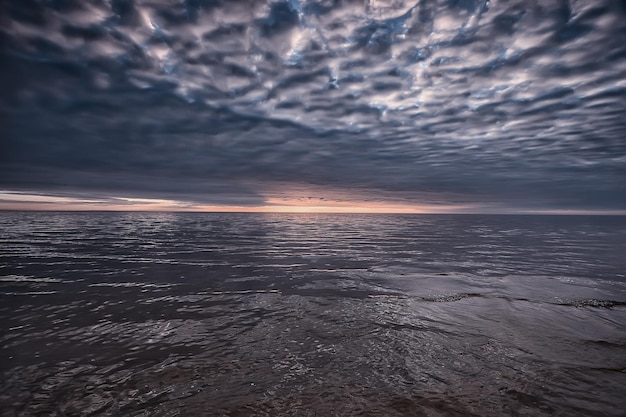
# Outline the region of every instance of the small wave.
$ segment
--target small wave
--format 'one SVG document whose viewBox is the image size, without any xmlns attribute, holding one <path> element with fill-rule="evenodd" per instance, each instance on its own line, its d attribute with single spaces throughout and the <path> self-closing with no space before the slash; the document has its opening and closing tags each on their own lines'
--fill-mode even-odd
<svg viewBox="0 0 626 417">
<path fill-rule="evenodd" d="M 615 307 L 626 306 L 626 301 L 595 299 L 565 299 L 557 298 L 550 300 L 532 299 L 521 297 L 514 297 L 503 295 L 492 295 L 470 292 L 458 293 L 434 295 L 422 296 L 417 296 L 416 299 L 426 302 L 436 302 L 440 303 L 455 302 L 471 298 L 494 299 L 500 299 L 508 301 L 520 301 L 541 304 L 545 303 L 554 305 L 578 307 L 579 308 L 587 307 L 600 308 L 605 308 L 609 309 Z M 371 298 L 390 297 L 401 298 L 408 298 L 404 295 L 392 294 L 377 294 L 368 296 Z"/>
<path fill-rule="evenodd" d="M 469 298 L 487 298 L 483 294 L 477 293 L 456 293 L 458 294 L 435 295 L 434 296 L 418 297 L 424 301 L 435 302 L 454 302 Z"/>
<path fill-rule="evenodd" d="M 609 309 L 614 307 L 621 306 L 626 306 L 626 301 L 605 300 L 595 299 L 578 299 L 580 300 L 560 299 L 558 298 L 554 301 L 550 303 L 553 304 L 566 306 L 581 307 L 607 308 Z"/>
<path fill-rule="evenodd" d="M 409 296 L 403 294 L 389 293 L 385 293 L 383 294 L 370 294 L 369 293 L 368 298 L 379 299 L 402 299 L 409 298 Z"/>
<path fill-rule="evenodd" d="M 58 293 L 58 291 L 30 291 L 26 292 L 1 292 L 0 295 L 16 296 L 20 296 L 41 295 L 49 295 Z"/>
<path fill-rule="evenodd" d="M 97 283 L 89 284 L 89 287 L 130 287 L 151 288 L 169 288 L 178 284 L 160 284 L 148 283 L 126 282 L 120 282 L 118 283 Z"/>
<path fill-rule="evenodd" d="M 619 348 L 624 347 L 624 343 L 615 342 L 604 340 L 588 340 L 587 343 L 594 344 L 600 346 L 611 348 Z"/>
<path fill-rule="evenodd" d="M 26 282 L 49 283 L 58 283 L 69 282 L 58 279 L 50 278 L 39 278 L 30 276 L 16 275 L 8 275 L 0 278 L 0 282 Z"/>
<path fill-rule="evenodd" d="M 215 291 L 207 293 L 205 294 L 210 295 L 232 295 L 249 294 L 253 294 L 260 293 L 258 294 L 267 293 L 279 293 L 280 291 L 276 289 L 269 289 L 265 290 L 247 290 L 225 291 Z"/>
</svg>

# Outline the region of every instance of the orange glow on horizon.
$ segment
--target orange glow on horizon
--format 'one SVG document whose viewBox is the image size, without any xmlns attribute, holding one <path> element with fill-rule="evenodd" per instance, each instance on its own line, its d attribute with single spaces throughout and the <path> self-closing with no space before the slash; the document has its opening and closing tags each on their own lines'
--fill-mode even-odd
<svg viewBox="0 0 626 417">
<path fill-rule="evenodd" d="M 317 213 L 406 214 L 438 214 L 487 213 L 577 215 L 626 215 L 626 210 L 545 209 L 527 209 L 502 206 L 447 204 L 419 204 L 380 202 L 342 201 L 275 198 L 266 198 L 266 204 L 257 206 L 217 205 L 206 205 L 172 200 L 119 197 L 101 198 L 83 198 L 61 197 L 16 192 L 0 191 L 0 210 L 27 211 L 73 211 L 168 212 L 277 213 Z M 310 201 L 315 204 L 306 204 Z"/>
<path fill-rule="evenodd" d="M 450 213 L 459 211 L 459 207 L 439 206 L 434 207 L 402 206 L 385 205 L 375 206 L 311 206 L 279 205 L 251 206 L 190 205 L 181 206 L 165 204 L 141 204 L 119 205 L 112 204 L 48 203 L 8 202 L 0 201 L 0 210 L 29 211 L 139 211 L 162 212 L 238 212 L 261 213 L 378 213 L 418 214 L 423 213 Z"/>
<path fill-rule="evenodd" d="M 166 211 L 175 212 L 229 212 L 274 213 L 405 213 L 409 214 L 430 213 L 444 213 L 457 212 L 470 206 L 448 205 L 431 205 L 403 204 L 380 202 L 340 201 L 326 201 L 316 200 L 314 204 L 306 204 L 309 202 L 296 199 L 289 199 L 267 198 L 266 204 L 258 206 L 216 205 L 209 205 L 169 200 L 139 198 L 117 197 L 105 199 L 96 199 L 60 197 L 11 192 L 0 192 L 0 210 L 51 211 L 145 211 L 162 212 Z"/>
</svg>

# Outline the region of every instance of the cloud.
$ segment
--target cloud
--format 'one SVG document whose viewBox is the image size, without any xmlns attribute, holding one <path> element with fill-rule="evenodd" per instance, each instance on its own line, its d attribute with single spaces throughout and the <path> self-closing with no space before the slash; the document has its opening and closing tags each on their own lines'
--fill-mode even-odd
<svg viewBox="0 0 626 417">
<path fill-rule="evenodd" d="M 8 190 L 47 193 L 66 192 L 103 197 L 120 196 L 243 206 L 261 206 L 274 199 L 326 194 L 364 203 L 365 195 L 389 202 L 512 206 L 524 208 L 626 208 L 626 81 L 626 13 L 614 2 L 453 2 L 329 2 L 325 1 L 217 2 L 90 1 L 45 3 L 10 1 L 0 29 L 1 128 L 0 186 Z"/>
</svg>

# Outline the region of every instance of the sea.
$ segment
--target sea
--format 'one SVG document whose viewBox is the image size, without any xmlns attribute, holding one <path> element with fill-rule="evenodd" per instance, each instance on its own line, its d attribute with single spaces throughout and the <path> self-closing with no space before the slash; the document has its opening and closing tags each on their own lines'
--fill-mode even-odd
<svg viewBox="0 0 626 417">
<path fill-rule="evenodd" d="M 291 214 L 239 213 L 1 212 L 0 223 L 0 416 L 626 416 L 626 216 Z"/>
</svg>

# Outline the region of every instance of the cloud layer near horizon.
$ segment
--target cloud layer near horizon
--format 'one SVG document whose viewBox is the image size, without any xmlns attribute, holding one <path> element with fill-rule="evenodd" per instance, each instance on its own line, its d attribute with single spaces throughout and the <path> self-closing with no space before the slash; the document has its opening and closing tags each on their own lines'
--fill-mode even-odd
<svg viewBox="0 0 626 417">
<path fill-rule="evenodd" d="M 210 205 L 262 206 L 281 199 L 307 204 L 308 199 L 406 204 L 463 205 L 534 208 L 626 209 L 626 6 L 616 1 L 366 1 L 165 1 L 97 0 L 9 1 L 0 21 L 2 47 L 0 59 L 2 134 L 0 149 L 0 189 L 53 195 L 104 198 L 116 196 L 163 199 Z"/>
</svg>

